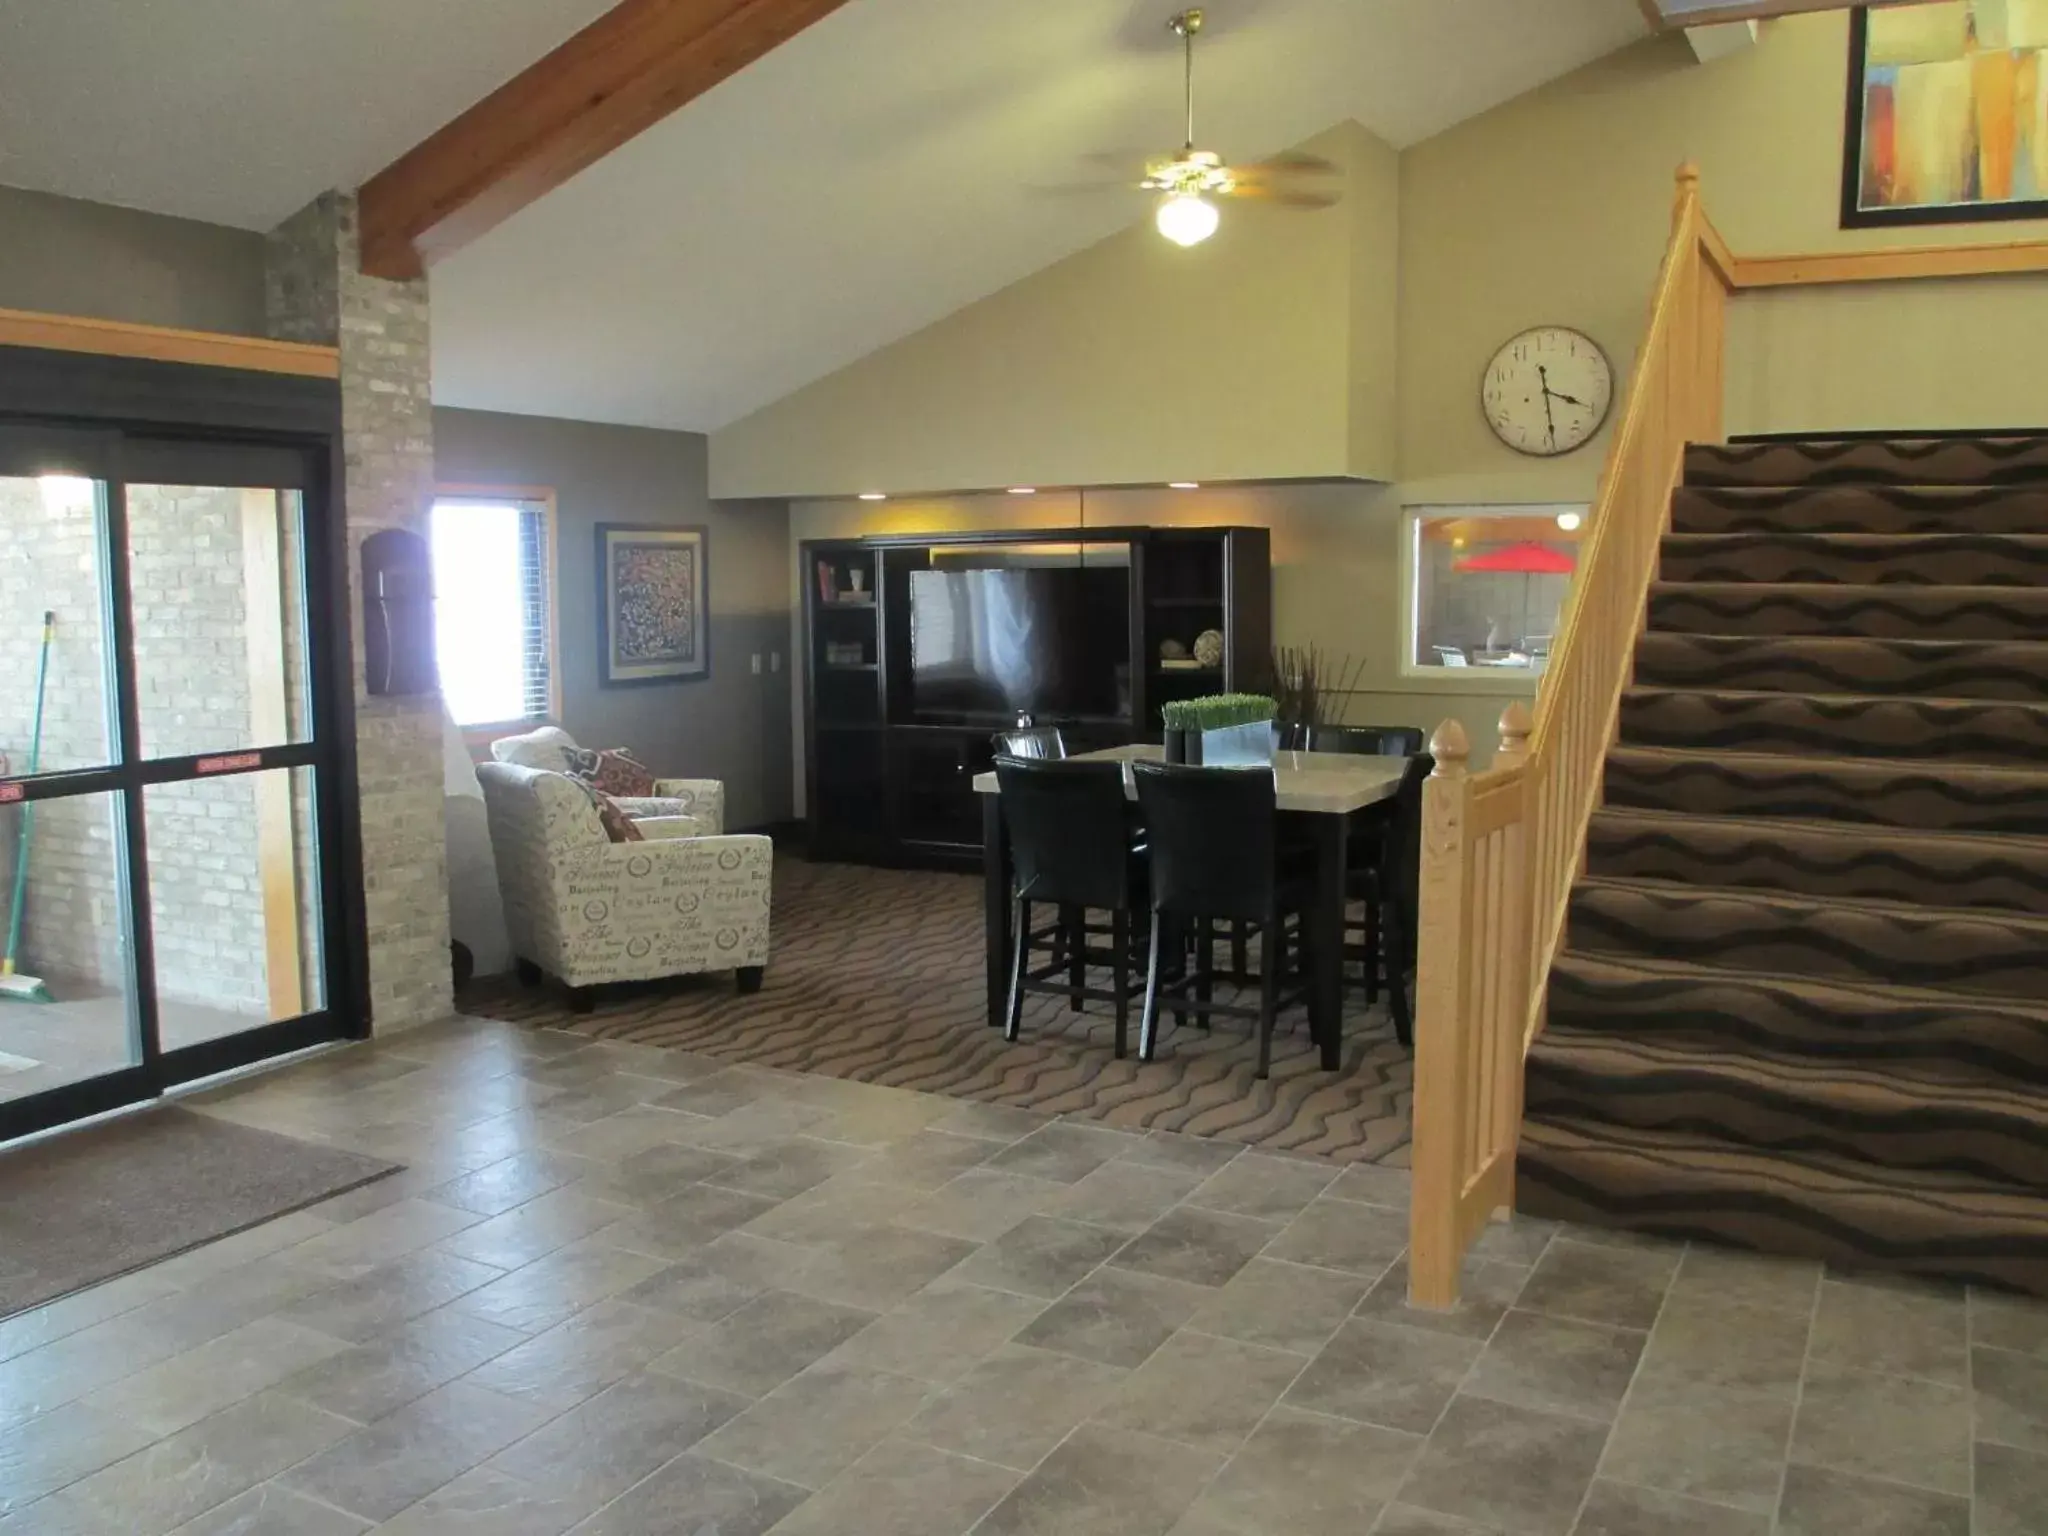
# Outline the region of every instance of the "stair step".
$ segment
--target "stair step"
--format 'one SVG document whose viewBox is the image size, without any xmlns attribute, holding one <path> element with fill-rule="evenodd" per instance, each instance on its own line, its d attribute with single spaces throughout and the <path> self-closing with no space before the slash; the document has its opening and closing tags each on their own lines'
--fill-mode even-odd
<svg viewBox="0 0 2048 1536">
<path fill-rule="evenodd" d="M 1810 754 L 2030 766 L 2048 763 L 2048 704 L 1909 698 L 1854 694 L 1800 694 L 1757 690 L 1633 687 L 1624 692 L 1619 721 L 1620 740 L 1627 744 L 1792 755 Z"/>
<path fill-rule="evenodd" d="M 2017 436 L 1985 438 L 1811 439 L 1687 447 L 1683 479 L 1688 486 L 1800 487 L 1849 484 L 1928 487 L 1942 485 L 2004 486 L 2048 483 L 2048 436 Z"/>
<path fill-rule="evenodd" d="M 1691 882 L 1722 889 L 1755 889 L 1828 900 L 1840 898 L 1924 904 L 1937 897 L 1941 908 L 1999 911 L 2048 918 L 2048 838 L 2010 838 L 1868 827 L 1839 822 L 1705 817 L 1604 807 L 1591 818 L 1586 871 L 1593 877 Z"/>
<path fill-rule="evenodd" d="M 1884 638 L 1977 640 L 2031 639 L 2048 633 L 2048 587 L 1907 585 L 1872 586 L 1845 583 L 1675 582 L 1660 581 L 1651 586 L 1647 625 L 1654 631 L 1760 636 L 1833 635 Z"/>
<path fill-rule="evenodd" d="M 1635 1128 L 1702 1132 L 1747 1146 L 1785 1153 L 1817 1152 L 1896 1169 L 1945 1171 L 2003 1182 L 2040 1192 L 2048 1188 L 2048 1102 L 2033 1085 L 2007 1085 L 1981 1075 L 1915 1073 L 1901 1064 L 1814 1060 L 1755 1052 L 1731 1054 L 1680 1039 L 1577 1033 L 1553 1027 L 1533 1044 L 1528 1060 L 1524 1110 L 1537 1120 L 1587 1120 Z"/>
<path fill-rule="evenodd" d="M 1652 632 L 1638 639 L 1634 681 L 1645 686 L 1693 689 L 1875 695 L 1904 695 L 1949 699 L 1987 699 L 2034 703 L 2048 696 L 2048 643 L 2037 641 L 1933 641 L 1824 636 L 1781 637 L 1688 635 Z"/>
<path fill-rule="evenodd" d="M 1547 1010 L 1550 1029 L 1611 1032 L 1633 1037 L 1688 1040 L 1732 1054 L 1758 1050 L 1861 1063 L 1895 1062 L 1928 1074 L 1965 1069 L 1999 1073 L 2035 1084 L 2048 1083 L 2048 1001 L 1997 999 L 1858 981 L 1768 974 L 1664 958 L 1565 952 L 1559 955 L 1549 979 Z"/>
<path fill-rule="evenodd" d="M 1527 1214 L 1715 1242 L 1771 1253 L 1816 1258 L 1847 1268 L 1885 1268 L 2048 1295 L 2048 1201 L 2000 1182 L 1941 1172 L 1885 1169 L 1820 1153 L 1786 1154 L 1742 1146 L 1710 1134 L 1642 1129 L 1575 1120 L 1531 1120 L 1524 1123 L 1517 1167 L 1517 1208 Z"/>
<path fill-rule="evenodd" d="M 1681 487 L 1674 497 L 1672 529 L 1681 534 L 1863 533 L 1872 534 L 2048 534 L 2048 487 L 1842 485 L 1811 488 Z"/>
<path fill-rule="evenodd" d="M 1576 951 L 1657 956 L 1783 974 L 1874 980 L 1961 993 L 2026 999 L 2048 996 L 2048 918 L 1846 898 L 1820 898 L 1647 879 L 1583 878 L 1574 889 L 1569 906 L 1567 944 Z"/>
<path fill-rule="evenodd" d="M 1797 584 L 1839 583 L 1867 587 L 1918 586 L 2035 586 L 2048 581 L 2048 535 L 1773 533 L 1667 534 L 1662 541 L 1658 577 L 1665 582 Z"/>
</svg>

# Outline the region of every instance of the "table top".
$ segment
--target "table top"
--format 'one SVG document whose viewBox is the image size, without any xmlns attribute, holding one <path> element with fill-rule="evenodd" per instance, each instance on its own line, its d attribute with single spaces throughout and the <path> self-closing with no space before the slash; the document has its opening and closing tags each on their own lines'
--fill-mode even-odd
<svg viewBox="0 0 2048 1536">
<path fill-rule="evenodd" d="M 1273 768 L 1278 810 L 1343 815 L 1393 797 L 1407 766 L 1404 757 L 1285 751 L 1275 753 Z M 1163 748 L 1155 744 L 1139 744 L 1075 754 L 1070 761 L 1163 761 Z M 999 793 L 996 775 L 992 770 L 974 776 L 973 788 L 981 794 Z M 1133 777 L 1125 771 L 1126 793 L 1135 797 Z"/>
</svg>

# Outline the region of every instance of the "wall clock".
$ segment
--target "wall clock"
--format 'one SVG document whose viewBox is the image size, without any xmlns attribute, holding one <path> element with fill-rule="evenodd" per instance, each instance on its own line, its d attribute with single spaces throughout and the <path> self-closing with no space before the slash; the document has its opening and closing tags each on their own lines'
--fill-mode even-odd
<svg viewBox="0 0 2048 1536">
<path fill-rule="evenodd" d="M 1597 343 L 1579 331 L 1559 326 L 1541 326 L 1526 331 L 1506 341 L 1490 362 L 1482 380 L 1482 408 L 1489 425 L 1502 442 L 1516 451 L 1539 457 L 1558 456 L 1580 447 L 1597 432 L 1609 412 L 1613 390 L 1612 366 Z"/>
</svg>

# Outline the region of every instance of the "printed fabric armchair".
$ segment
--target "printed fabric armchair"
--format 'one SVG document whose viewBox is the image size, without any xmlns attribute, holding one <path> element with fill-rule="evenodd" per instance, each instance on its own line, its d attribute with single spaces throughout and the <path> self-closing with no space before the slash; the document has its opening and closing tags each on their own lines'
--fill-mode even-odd
<svg viewBox="0 0 2048 1536">
<path fill-rule="evenodd" d="M 697 835 L 718 835 L 724 832 L 724 787 L 720 780 L 656 778 L 649 796 L 620 795 L 612 797 L 621 810 L 632 819 L 692 817 Z M 587 755 L 570 734 L 557 726 L 540 726 L 527 733 L 500 738 L 490 743 L 494 761 L 573 776 L 575 758 Z"/>
<path fill-rule="evenodd" d="M 512 950 L 522 980 L 532 984 L 550 974 L 569 987 L 572 1008 L 586 1012 L 593 1004 L 588 988 L 609 983 L 733 969 L 741 993 L 758 990 L 768 956 L 773 843 L 766 836 L 687 836 L 618 843 L 609 840 L 586 790 L 562 774 L 495 761 L 478 765 Z"/>
</svg>

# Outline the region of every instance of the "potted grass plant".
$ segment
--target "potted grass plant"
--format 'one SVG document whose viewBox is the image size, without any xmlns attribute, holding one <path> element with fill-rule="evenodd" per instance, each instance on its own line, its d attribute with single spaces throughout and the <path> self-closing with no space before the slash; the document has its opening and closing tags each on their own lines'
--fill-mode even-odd
<svg viewBox="0 0 2048 1536">
<path fill-rule="evenodd" d="M 1273 697 L 1253 694 L 1225 694 L 1168 703 L 1162 707 L 1168 761 L 1215 766 L 1263 766 L 1271 763 L 1273 755 L 1273 723 L 1278 709 Z"/>
</svg>

